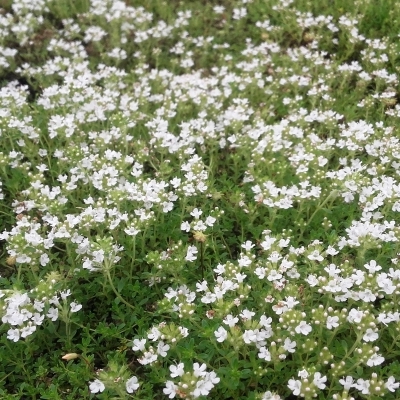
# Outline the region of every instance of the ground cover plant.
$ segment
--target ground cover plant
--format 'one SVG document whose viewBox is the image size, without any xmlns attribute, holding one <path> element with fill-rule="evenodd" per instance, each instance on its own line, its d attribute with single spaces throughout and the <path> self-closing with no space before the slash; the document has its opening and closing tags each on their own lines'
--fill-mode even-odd
<svg viewBox="0 0 400 400">
<path fill-rule="evenodd" d="M 0 399 L 300 399 L 399 399 L 400 362 L 400 252 L 399 248 L 400 176 L 399 104 L 400 2 L 387 0 L 252 0 L 218 1 L 17 0 L 0 2 L 0 240 Z"/>
</svg>

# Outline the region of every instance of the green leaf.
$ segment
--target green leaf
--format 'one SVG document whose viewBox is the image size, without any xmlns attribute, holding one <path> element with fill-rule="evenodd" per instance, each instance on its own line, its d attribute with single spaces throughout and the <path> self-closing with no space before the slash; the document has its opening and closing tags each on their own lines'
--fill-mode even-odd
<svg viewBox="0 0 400 400">
<path fill-rule="evenodd" d="M 123 278 L 122 278 L 118 281 L 117 286 L 118 292 L 120 292 L 121 293 L 127 282 L 127 280 Z"/>
</svg>

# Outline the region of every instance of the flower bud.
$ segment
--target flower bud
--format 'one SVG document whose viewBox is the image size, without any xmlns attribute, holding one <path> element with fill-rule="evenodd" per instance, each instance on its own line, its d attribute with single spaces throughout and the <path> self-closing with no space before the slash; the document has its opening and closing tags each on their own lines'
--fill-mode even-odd
<svg viewBox="0 0 400 400">
<path fill-rule="evenodd" d="M 80 355 L 76 353 L 69 353 L 65 354 L 62 358 L 64 360 L 68 361 L 73 360 L 79 357 Z"/>
</svg>

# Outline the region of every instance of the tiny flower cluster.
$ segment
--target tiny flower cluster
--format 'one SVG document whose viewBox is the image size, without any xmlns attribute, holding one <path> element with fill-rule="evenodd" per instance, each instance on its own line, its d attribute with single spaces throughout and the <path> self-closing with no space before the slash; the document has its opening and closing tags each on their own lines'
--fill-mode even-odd
<svg viewBox="0 0 400 400">
<path fill-rule="evenodd" d="M 180 398 L 195 399 L 201 396 L 207 396 L 213 388 L 221 379 L 212 371 L 207 373 L 206 367 L 207 368 L 206 364 L 194 363 L 191 371 L 185 371 L 185 366 L 182 362 L 176 365 L 170 365 L 169 369 L 171 378 L 179 378 L 178 382 L 168 380 L 163 391 L 170 399 L 177 397 Z"/>
</svg>

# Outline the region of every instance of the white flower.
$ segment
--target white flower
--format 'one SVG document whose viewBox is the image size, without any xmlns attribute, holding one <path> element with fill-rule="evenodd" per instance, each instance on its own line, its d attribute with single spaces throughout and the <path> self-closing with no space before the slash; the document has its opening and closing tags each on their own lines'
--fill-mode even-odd
<svg viewBox="0 0 400 400">
<path fill-rule="evenodd" d="M 286 302 L 285 300 L 286 306 L 289 308 L 287 309 L 291 309 L 294 308 L 298 303 L 299 305 L 299 301 L 297 301 L 294 297 L 290 296 L 289 296 L 287 297 L 286 298 Z"/>
<path fill-rule="evenodd" d="M 191 215 L 196 219 L 200 219 L 199 218 L 202 214 L 203 213 L 202 210 L 198 210 L 196 207 L 190 214 Z"/>
<path fill-rule="evenodd" d="M 369 389 L 370 385 L 370 382 L 361 378 L 360 377 L 357 381 L 357 383 L 352 386 L 356 388 L 363 394 L 368 394 L 370 393 Z"/>
<path fill-rule="evenodd" d="M 387 294 L 391 294 L 395 291 L 396 287 L 386 273 L 382 273 L 378 275 L 376 280 L 379 287 Z"/>
<path fill-rule="evenodd" d="M 58 318 L 58 309 L 56 308 L 50 307 L 46 316 L 53 321 L 56 321 Z"/>
<path fill-rule="evenodd" d="M 246 251 L 250 251 L 255 245 L 250 241 L 249 240 L 247 241 L 240 246 L 246 250 Z"/>
<path fill-rule="evenodd" d="M 124 229 L 124 231 L 127 235 L 131 236 L 135 236 L 141 231 L 137 229 L 133 226 L 129 226 L 129 227 Z"/>
<path fill-rule="evenodd" d="M 81 308 L 82 310 L 82 305 L 74 302 L 71 302 L 70 306 L 71 308 L 71 312 L 73 313 L 78 312 Z"/>
<path fill-rule="evenodd" d="M 281 400 L 281 398 L 280 396 L 276 394 L 271 392 L 272 391 L 268 391 L 264 393 L 261 399 L 262 400 Z"/>
<path fill-rule="evenodd" d="M 136 376 L 134 376 L 127 380 L 126 385 L 126 390 L 128 393 L 132 393 L 135 391 L 139 388 L 139 385 L 138 380 Z"/>
<path fill-rule="evenodd" d="M 174 378 L 178 376 L 182 376 L 184 373 L 184 364 L 182 363 L 177 364 L 179 365 L 171 365 L 169 368 L 171 374 L 170 374 L 172 378 Z"/>
<path fill-rule="evenodd" d="M 219 6 L 215 6 L 214 5 L 213 10 L 216 14 L 222 14 L 224 11 L 225 7 L 223 6 L 217 5 Z"/>
<path fill-rule="evenodd" d="M 170 348 L 170 346 L 162 341 L 160 341 L 157 346 L 157 353 L 161 356 L 166 358 L 167 352 Z"/>
<path fill-rule="evenodd" d="M 295 341 L 291 341 L 290 338 L 286 338 L 284 342 L 283 348 L 290 353 L 294 353 L 295 351 L 296 343 Z"/>
<path fill-rule="evenodd" d="M 307 324 L 305 321 L 301 321 L 299 325 L 295 328 L 296 333 L 300 333 L 304 335 L 308 335 L 312 330 L 312 329 L 311 325 Z"/>
<path fill-rule="evenodd" d="M 45 253 L 40 256 L 40 262 L 41 266 L 45 266 L 49 263 L 50 259 L 47 254 L 46 255 Z"/>
<path fill-rule="evenodd" d="M 198 363 L 194 363 L 193 366 L 193 370 L 195 378 L 196 377 L 204 376 L 207 374 L 206 369 L 206 364 L 199 365 Z"/>
<path fill-rule="evenodd" d="M 278 280 L 282 278 L 283 275 L 277 271 L 275 270 L 271 270 L 269 273 L 268 277 L 266 278 L 270 281 Z"/>
<path fill-rule="evenodd" d="M 340 379 L 339 382 L 344 388 L 344 390 L 348 391 L 353 387 L 354 381 L 353 377 L 349 376 L 346 376 L 346 378 Z"/>
<path fill-rule="evenodd" d="M 319 282 L 316 276 L 314 275 L 310 275 L 305 279 L 308 284 L 312 287 L 316 286 Z"/>
<path fill-rule="evenodd" d="M 18 341 L 20 337 L 20 333 L 19 329 L 9 329 L 7 332 L 7 339 L 11 340 L 15 342 L 17 342 Z"/>
<path fill-rule="evenodd" d="M 42 312 L 45 305 L 45 304 L 46 303 L 35 300 L 34 303 L 34 309 L 38 311 L 38 312 Z M 1 294 L 0 296 L 1 298 Z"/>
<path fill-rule="evenodd" d="M 212 372 L 207 373 L 205 377 L 205 380 L 213 385 L 214 385 L 220 382 L 220 378 L 218 377 L 214 371 L 210 371 Z"/>
<path fill-rule="evenodd" d="M 140 339 L 142 340 L 136 339 L 134 339 L 133 342 L 132 350 L 135 351 L 144 351 L 145 349 L 146 339 Z"/>
<path fill-rule="evenodd" d="M 247 320 L 251 320 L 252 318 L 255 314 L 255 312 L 253 312 L 247 309 L 244 309 L 240 315 L 242 319 Z"/>
<path fill-rule="evenodd" d="M 242 335 L 243 339 L 246 344 L 255 343 L 257 340 L 257 331 L 259 330 L 245 330 L 244 334 Z"/>
<path fill-rule="evenodd" d="M 268 349 L 267 350 L 264 346 L 259 349 L 258 357 L 267 361 L 271 361 L 271 354 Z"/>
<path fill-rule="evenodd" d="M 325 382 L 327 381 L 327 377 L 326 376 L 322 376 L 320 372 L 316 372 L 314 375 L 313 383 L 320 389 L 323 390 L 326 386 Z"/>
<path fill-rule="evenodd" d="M 193 226 L 193 230 L 198 232 L 202 232 L 206 230 L 207 228 L 207 226 L 203 221 L 199 220 Z"/>
<path fill-rule="evenodd" d="M 170 399 L 175 398 L 178 388 L 172 381 L 168 381 L 166 383 L 166 387 L 163 389 L 163 393 L 169 397 Z"/>
<path fill-rule="evenodd" d="M 97 379 L 90 383 L 89 388 L 92 394 L 93 393 L 100 393 L 104 391 L 105 389 L 105 385 L 98 379 Z"/>
<path fill-rule="evenodd" d="M 370 273 L 374 273 L 382 269 L 382 267 L 376 264 L 378 263 L 374 260 L 372 260 L 368 263 L 370 264 L 365 264 L 364 266 Z"/>
<path fill-rule="evenodd" d="M 328 316 L 327 319 L 326 324 L 328 329 L 330 329 L 337 328 L 339 325 L 338 320 L 339 322 L 339 317 L 335 316 Z"/>
<path fill-rule="evenodd" d="M 376 366 L 381 364 L 386 360 L 382 356 L 376 353 L 369 358 L 366 364 L 371 367 L 374 366 Z"/>
<path fill-rule="evenodd" d="M 328 246 L 327 251 L 326 249 L 326 253 L 333 256 L 338 254 L 339 252 L 331 246 Z"/>
<path fill-rule="evenodd" d="M 36 325 L 41 325 L 43 321 L 44 317 L 45 316 L 39 313 L 35 313 L 31 318 L 32 322 Z"/>
<path fill-rule="evenodd" d="M 214 333 L 215 337 L 216 337 L 218 342 L 224 342 L 226 340 L 228 332 L 221 326 Z"/>
<path fill-rule="evenodd" d="M 304 380 L 304 379 L 308 378 L 309 374 L 307 370 L 303 369 L 304 370 L 299 371 L 298 374 L 299 377 Z"/>
<path fill-rule="evenodd" d="M 185 258 L 185 260 L 192 262 L 196 260 L 196 255 L 198 252 L 198 248 L 197 250 L 196 246 L 189 246 L 187 250 L 187 254 Z"/>
<path fill-rule="evenodd" d="M 144 352 L 143 356 L 139 359 L 138 360 L 139 363 L 143 365 L 146 365 L 151 364 L 157 360 L 157 354 L 154 353 L 154 351 L 146 351 L 148 352 Z"/>
<path fill-rule="evenodd" d="M 209 291 L 207 283 L 208 282 L 204 280 L 203 282 L 197 282 L 196 285 L 196 291 L 198 292 Z"/>
<path fill-rule="evenodd" d="M 208 226 L 212 227 L 214 224 L 216 220 L 217 219 L 211 216 L 208 216 L 205 221 L 205 224 Z"/>
<path fill-rule="evenodd" d="M 205 304 L 209 304 L 215 302 L 217 299 L 216 295 L 214 293 L 210 292 L 206 292 L 204 296 L 201 298 L 201 302 Z"/>
<path fill-rule="evenodd" d="M 196 387 L 193 392 L 193 398 L 196 398 L 202 396 L 207 396 L 212 388 L 213 386 L 214 385 L 210 385 L 207 381 L 201 379 L 196 382 Z"/>
<path fill-rule="evenodd" d="M 393 392 L 397 389 L 399 388 L 399 382 L 395 382 L 395 378 L 392 376 L 390 376 L 384 386 L 390 391 Z"/>
<path fill-rule="evenodd" d="M 180 332 L 180 333 L 184 338 L 188 336 L 189 334 L 189 332 L 187 328 L 185 327 L 183 327 L 179 326 L 178 328 Z"/>
<path fill-rule="evenodd" d="M 350 323 L 354 323 L 359 324 L 361 321 L 364 315 L 363 311 L 358 310 L 354 309 L 351 309 L 347 317 L 347 319 Z"/>
<path fill-rule="evenodd" d="M 288 309 L 287 305 L 286 307 L 286 302 L 282 301 L 279 301 L 278 303 L 273 306 L 272 305 L 273 312 L 274 310 L 277 315 L 280 315 L 287 311 Z"/>
<path fill-rule="evenodd" d="M 229 313 L 223 321 L 226 324 L 230 327 L 236 326 L 235 325 L 239 320 L 239 318 L 238 317 L 234 317 L 230 314 Z"/>
<path fill-rule="evenodd" d="M 307 256 L 307 258 L 313 261 L 318 261 L 320 262 L 324 260 L 323 256 L 321 256 L 319 251 L 318 250 L 314 250 L 312 253 Z"/>
<path fill-rule="evenodd" d="M 363 340 L 366 342 L 372 342 L 378 339 L 379 337 L 379 335 L 374 331 L 370 328 L 369 327 L 366 331 L 366 332 L 363 337 Z"/>
<path fill-rule="evenodd" d="M 148 338 L 154 341 L 156 341 L 160 338 L 161 334 L 161 333 L 157 327 L 152 327 L 150 331 L 147 336 Z"/>
<path fill-rule="evenodd" d="M 251 265 L 252 261 L 251 260 L 248 256 L 244 255 L 240 255 L 242 256 L 238 259 L 238 265 L 241 267 L 246 267 L 250 265 Z"/>
<path fill-rule="evenodd" d="M 24 338 L 25 338 L 30 335 L 34 332 L 35 332 L 37 328 L 36 327 L 35 325 L 29 325 L 24 327 L 23 327 L 20 332 L 21 332 L 21 337 Z"/>
<path fill-rule="evenodd" d="M 190 230 L 190 226 L 189 222 L 185 221 L 186 222 L 182 222 L 181 227 L 180 226 L 181 230 L 182 230 L 186 232 L 189 232 Z"/>
<path fill-rule="evenodd" d="M 292 379 L 290 379 L 288 383 L 288 387 L 293 393 L 293 395 L 297 396 L 300 394 L 301 388 L 301 381 Z"/>
</svg>

